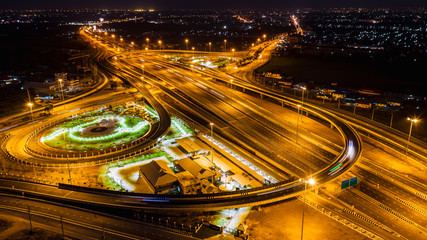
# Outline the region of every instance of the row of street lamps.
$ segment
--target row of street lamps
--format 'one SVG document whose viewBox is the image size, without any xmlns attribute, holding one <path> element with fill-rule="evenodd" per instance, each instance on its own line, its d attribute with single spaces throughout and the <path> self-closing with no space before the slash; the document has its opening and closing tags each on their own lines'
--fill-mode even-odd
<svg viewBox="0 0 427 240">
<path fill-rule="evenodd" d="M 150 38 L 146 38 L 146 45 L 145 50 L 149 50 L 149 46 Z M 185 39 L 186 48 L 187 52 L 189 49 L 189 45 L 188 47 L 189 42 L 190 42 L 188 38 Z M 224 51 L 227 52 L 227 39 L 224 39 Z M 212 42 L 208 42 L 209 48 L 210 53 L 212 50 Z M 159 49 L 160 49 L 162 44 L 162 40 L 158 40 Z M 123 43 L 124 39 L 121 37 L 119 38 L 120 42 Z M 257 38 L 257 43 L 261 42 L 261 38 Z M 265 34 L 263 34 L 264 41 L 266 39 L 267 35 Z M 132 40 L 131 44 L 133 48 L 135 44 L 135 43 Z M 113 34 L 112 33 L 111 38 L 115 39 L 115 35 Z M 230 50 L 234 53 L 235 51 L 234 47 Z M 191 50 L 194 51 L 195 49 L 195 47 L 191 47 Z M 109 33 L 105 32 L 105 35 L 108 36 L 108 34 Z M 254 44 L 251 45 L 254 46 Z"/>
</svg>

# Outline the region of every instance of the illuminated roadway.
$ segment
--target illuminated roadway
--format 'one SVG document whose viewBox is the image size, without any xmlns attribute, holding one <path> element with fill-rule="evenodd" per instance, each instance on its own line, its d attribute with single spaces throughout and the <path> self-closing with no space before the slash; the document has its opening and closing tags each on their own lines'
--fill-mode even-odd
<svg viewBox="0 0 427 240">
<path fill-rule="evenodd" d="M 129 194 L 105 191 L 101 199 L 98 194 L 84 193 L 92 189 L 74 189 L 79 191 L 60 190 L 63 195 L 56 196 L 64 201 L 83 201 L 91 204 L 118 208 L 137 209 L 200 210 L 213 210 L 263 204 L 299 195 L 304 188 L 304 184 L 298 181 L 273 185 L 267 185 L 262 189 L 257 189 L 209 195 L 186 196 L 166 195 Z M 178 93 L 163 83 L 173 84 L 177 87 L 180 83 L 187 86 L 183 81 L 186 75 L 185 71 L 180 72 L 179 69 L 185 69 L 211 77 L 228 84 L 232 79 L 234 88 L 244 89 L 276 100 L 292 108 L 301 102 L 273 91 L 260 88 L 239 79 L 217 71 L 206 69 L 198 72 L 198 67 L 191 68 L 168 63 L 156 56 L 143 56 L 147 65 L 146 83 L 154 86 L 176 100 L 200 111 L 199 115 L 207 123 L 213 119 L 215 123 L 223 128 L 235 129 L 227 120 L 238 113 L 242 101 L 235 96 L 221 100 L 219 96 L 213 97 L 213 91 L 221 92 L 222 91 L 207 84 L 195 83 L 190 87 L 192 92 Z M 319 107 L 306 101 L 301 109 L 330 123 L 344 135 L 344 147 L 342 151 L 337 151 L 335 160 L 312 175 L 319 184 L 331 181 L 348 170 L 355 162 L 360 155 L 361 145 L 359 137 L 347 123 L 356 128 L 365 130 L 381 138 L 399 145 L 402 150 L 404 146 L 403 136 L 394 137 L 394 132 L 389 133 L 378 126 L 363 122 L 357 124 L 360 120 L 343 113 Z M 387 199 L 388 205 L 399 208 L 391 199 L 396 193 L 381 191 L 385 194 L 380 197 L 368 187 L 379 181 L 383 185 L 388 186 L 391 180 L 381 176 L 370 176 L 373 168 L 380 172 L 384 171 L 381 166 L 373 165 L 371 160 L 362 158 L 361 162 L 362 170 L 356 167 L 356 172 L 367 179 L 373 179 L 362 186 L 370 196 L 365 196 L 353 191 L 357 195 L 352 196 L 347 194 L 340 197 L 348 202 L 361 197 L 361 201 L 376 202 L 371 198 L 377 198 L 383 202 Z M 141 83 L 138 64 L 132 63 L 136 58 L 126 63 L 122 62 L 115 66 L 105 63 L 103 70 L 133 84 L 142 92 L 147 91 Z M 302 161 L 300 166 L 301 172 L 297 170 L 298 166 L 286 166 L 283 171 L 289 174 L 283 179 L 290 179 L 289 175 L 304 177 L 306 172 L 313 168 Z M 403 183 L 405 189 L 412 188 L 414 192 L 418 192 L 420 185 L 396 174 L 394 177 Z M 38 187 L 34 194 L 44 195 L 48 194 L 53 198 L 58 189 L 54 186 Z M 419 144 L 410 144 L 414 151 L 408 151 L 413 155 L 425 160 L 418 152 L 427 151 Z M 251 107 L 251 112 L 238 115 L 244 117 L 246 121 L 252 121 L 259 116 L 253 114 L 255 108 Z M 211 93 L 206 99 L 198 99 L 201 103 L 191 100 L 201 93 L 201 88 Z M 202 107 L 214 99 L 211 106 L 219 104 L 226 109 L 210 110 Z M 250 141 L 251 135 L 256 133 L 252 131 L 242 136 Z M 169 69 L 179 73 L 184 77 L 165 72 Z M 268 154 L 269 150 L 265 145 L 260 148 L 266 150 L 259 155 Z M 284 132 L 279 134 L 285 141 L 289 133 Z M 264 127 L 258 130 L 270 132 L 276 128 L 274 126 L 269 130 Z M 366 211 L 377 211 L 367 204 L 362 205 L 367 207 Z M 27 184 L 22 184 L 21 189 L 31 190 Z M 145 54 L 141 51 L 130 54 L 130 58 L 137 54 Z M 215 128 L 215 133 L 220 132 L 222 136 L 226 132 Z M 257 119 L 266 124 L 268 119 Z M 194 84 L 201 84 L 199 89 L 195 88 Z M 408 228 L 408 236 L 414 233 Z M 395 189 L 395 191 L 405 195 L 401 190 Z M 233 111 L 227 116 L 226 111 Z M 109 62 L 113 63 L 112 59 L 108 58 Z M 410 199 L 414 199 L 409 196 L 404 196 Z M 185 101 L 186 96 L 191 96 Z M 232 122 L 236 125 L 236 119 Z M 271 163 L 273 168 L 275 163 Z M 67 199 L 62 198 L 66 195 Z M 379 214 L 379 218 L 383 216 Z"/>
<path fill-rule="evenodd" d="M 270 184 L 263 187 L 232 192 L 226 192 L 217 194 L 199 195 L 185 195 L 181 196 L 173 195 L 159 195 L 141 194 L 121 193 L 104 191 L 101 198 L 101 192 L 95 193 L 95 190 L 75 187 L 71 185 L 71 190 L 81 190 L 78 192 L 73 191 L 65 200 L 61 195 L 62 201 L 82 201 L 90 204 L 108 206 L 117 208 L 136 209 L 193 210 L 214 210 L 258 205 L 277 201 L 299 195 L 304 189 L 304 182 L 287 180 L 274 184 Z M 327 166 L 309 176 L 314 177 L 319 185 L 331 181 L 351 168 L 361 154 L 361 140 L 355 131 L 345 123 L 341 121 L 334 115 L 322 109 L 311 106 L 304 105 L 301 109 L 308 112 L 312 115 L 329 122 L 340 132 L 343 137 L 344 146 L 342 150 L 336 158 Z M 108 72 L 128 81 L 146 96 L 148 101 L 157 109 L 162 109 L 162 104 L 152 97 L 140 81 L 140 75 L 132 74 L 130 69 L 124 65 L 118 70 L 101 62 L 99 71 Z M 208 101 L 214 101 L 213 105 L 217 104 L 226 107 L 226 110 L 241 111 L 232 106 L 229 106 L 228 99 L 223 100 L 210 94 L 206 96 Z M 41 196 L 46 188 L 46 193 L 51 192 L 47 198 L 56 198 L 55 186 L 43 186 L 37 188 L 32 194 Z M 301 102 L 294 100 L 288 100 L 277 94 L 267 92 L 263 92 L 264 95 L 282 101 L 286 104 L 295 107 Z M 225 124 L 231 125 L 222 119 L 227 117 L 222 110 L 210 113 L 217 114 L 217 120 L 221 121 Z M 307 167 L 298 172 L 295 166 L 292 175 L 305 178 L 304 173 L 310 170 Z M 28 184 L 23 184 L 21 190 L 25 189 Z M 161 119 L 164 118 L 160 110 L 159 114 Z M 146 78 L 151 83 L 156 80 Z M 263 91 L 259 89 L 249 89 L 249 90 Z M 253 119 L 248 118 L 248 121 L 253 122 Z M 14 190 L 20 192 L 19 188 Z"/>
<path fill-rule="evenodd" d="M 297 180 L 292 182 L 287 181 L 268 185 L 264 187 L 240 191 L 206 195 L 187 195 L 183 196 L 169 195 L 144 195 L 140 193 L 138 197 L 127 199 L 119 198 L 119 199 L 112 197 L 110 202 L 106 201 L 110 198 L 106 196 L 99 200 L 96 194 L 92 196 L 97 200 L 98 204 L 104 204 L 112 206 L 127 208 L 175 209 L 176 210 L 210 210 L 248 206 L 252 206 L 276 201 L 298 195 L 304 188 L 304 183 Z M 346 171 L 356 162 L 360 155 L 361 151 L 361 143 L 360 139 L 353 129 L 346 124 L 337 119 L 334 115 L 320 109 L 304 106 L 303 110 L 308 112 L 313 115 L 329 122 L 336 127 L 339 132 L 343 135 L 344 147 L 340 154 L 330 165 L 311 175 L 320 184 L 328 182 Z M 127 80 L 134 85 L 138 90 L 143 91 L 144 87 L 141 83 L 139 76 L 129 74 Z M 280 96 L 265 92 L 265 95 L 285 101 L 287 104 L 295 106 L 301 102 L 293 100 L 285 100 Z M 125 66 L 121 67 L 118 76 L 124 78 L 123 74 Z M 117 72 L 113 70 L 115 67 L 105 67 L 113 74 Z M 90 193 L 79 193 L 85 194 L 89 197 Z M 123 192 L 122 197 L 127 196 Z"/>
</svg>

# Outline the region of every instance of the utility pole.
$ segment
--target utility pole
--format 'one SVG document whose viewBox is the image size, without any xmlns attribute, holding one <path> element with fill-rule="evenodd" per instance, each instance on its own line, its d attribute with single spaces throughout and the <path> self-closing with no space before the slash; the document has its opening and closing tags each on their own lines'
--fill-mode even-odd
<svg viewBox="0 0 427 240">
<path fill-rule="evenodd" d="M 392 128 L 392 125 L 394 112 L 392 112 L 391 115 L 390 124 L 390 128 Z"/>
</svg>

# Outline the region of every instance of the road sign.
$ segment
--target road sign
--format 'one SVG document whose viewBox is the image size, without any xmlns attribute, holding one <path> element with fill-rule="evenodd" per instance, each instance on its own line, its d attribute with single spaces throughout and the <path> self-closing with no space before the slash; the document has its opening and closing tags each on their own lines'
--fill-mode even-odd
<svg viewBox="0 0 427 240">
<path fill-rule="evenodd" d="M 349 187 L 350 185 L 350 181 L 348 180 L 344 180 L 346 181 L 343 181 L 341 185 L 341 189 L 344 189 Z"/>
<path fill-rule="evenodd" d="M 351 179 L 350 180 L 350 186 L 349 184 L 350 187 L 356 185 L 358 181 L 358 179 L 359 178 L 355 177 Z"/>
<path fill-rule="evenodd" d="M 356 185 L 358 181 L 358 179 L 359 178 L 355 177 L 344 181 L 342 181 L 341 185 L 341 189 L 343 189 Z"/>
</svg>

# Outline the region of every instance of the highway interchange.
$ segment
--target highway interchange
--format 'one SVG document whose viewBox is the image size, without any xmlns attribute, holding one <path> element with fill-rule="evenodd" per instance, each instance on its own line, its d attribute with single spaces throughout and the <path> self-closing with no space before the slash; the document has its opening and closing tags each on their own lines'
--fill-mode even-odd
<svg viewBox="0 0 427 240">
<path fill-rule="evenodd" d="M 200 210 L 213 210 L 260 205 L 300 195 L 304 190 L 304 179 L 311 177 L 316 179 L 316 194 L 310 192 L 306 197 L 343 218 L 353 222 L 377 236 L 387 239 L 421 239 L 425 237 L 427 218 L 425 186 L 422 177 L 410 177 L 371 159 L 376 157 L 395 156 L 395 161 L 402 162 L 413 170 L 423 171 L 426 163 L 426 144 L 416 140 L 412 142 L 408 158 L 404 157 L 405 135 L 374 122 L 333 109 L 327 109 L 309 100 L 304 102 L 276 91 L 263 88 L 251 82 L 250 76 L 254 66 L 245 66 L 234 76 L 212 69 L 172 62 L 153 51 L 132 51 L 116 54 L 111 43 L 101 43 L 89 31 L 83 34 L 99 47 L 98 54 L 92 56 L 92 61 L 97 63 L 105 81 L 115 76 L 133 85 L 156 110 L 161 120 L 158 129 L 142 147 L 155 144 L 169 129 L 171 112 L 194 123 L 202 132 L 208 132 L 210 122 L 215 123 L 215 134 L 219 139 L 232 145 L 238 145 L 241 151 L 252 157 L 255 165 L 274 177 L 278 183 L 267 185 L 259 189 L 207 196 L 164 196 L 115 194 L 105 191 L 101 197 L 87 189 L 65 189 L 58 191 L 56 186 L 41 186 L 34 192 L 34 186 L 10 181 L 2 181 L 2 188 L 10 194 L 27 191 L 34 197 L 48 199 L 66 204 L 80 201 L 96 207 L 103 206 L 122 209 Z M 48 163 L 65 164 L 64 158 L 47 160 L 21 151 L 31 125 L 25 124 L 8 130 L 16 143 L 5 145 L 6 151 L 15 158 L 42 165 Z M 94 93 L 91 97 L 72 103 L 68 109 L 81 109 L 90 108 L 106 99 L 127 100 L 126 96 L 115 93 L 103 94 Z M 249 96 L 261 98 L 265 101 L 273 102 L 290 112 L 289 120 L 285 120 L 262 106 L 248 100 Z M 333 128 L 328 132 L 317 132 L 306 125 L 295 133 L 296 117 L 302 117 L 304 122 L 316 121 Z M 343 190 L 331 189 L 331 185 L 338 186 L 340 181 L 355 175 L 363 180 L 357 188 Z M 362 154 L 362 147 L 381 151 L 375 155 Z M 267 58 L 276 42 L 272 42 L 265 50 L 261 57 Z M 69 112 L 56 115 L 50 121 L 73 114 Z M 138 151 L 136 147 L 124 154 Z M 259 65 L 262 59 L 251 64 Z M 78 164 L 80 159 L 74 159 L 73 163 Z M 121 152 L 110 157 L 120 157 Z M 144 76 L 140 69 L 144 64 Z M 102 157 L 90 159 L 96 162 Z M 65 112 L 58 108 L 58 113 Z M 336 136 L 328 139 L 328 135 Z M 153 94 L 154 90 L 161 92 Z"/>
</svg>

